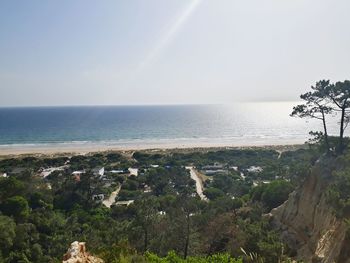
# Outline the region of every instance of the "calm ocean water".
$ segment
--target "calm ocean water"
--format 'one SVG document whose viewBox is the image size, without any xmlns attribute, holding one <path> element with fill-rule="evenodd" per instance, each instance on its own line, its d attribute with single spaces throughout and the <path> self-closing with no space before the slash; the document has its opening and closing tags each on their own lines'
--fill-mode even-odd
<svg viewBox="0 0 350 263">
<path fill-rule="evenodd" d="M 55 107 L 7 108 L 0 108 L 0 146 L 7 146 L 15 145 L 70 144 L 102 143 L 107 144 L 158 143 L 178 142 L 183 143 L 190 142 L 194 143 L 208 142 L 228 144 L 252 144 L 301 143 L 307 139 L 309 130 L 320 128 L 319 122 L 307 121 L 289 117 L 292 107 L 295 103 L 279 102 L 281 103 L 248 103 L 225 106 L 139 106 Z M 330 128 L 335 132 L 334 127 Z"/>
</svg>

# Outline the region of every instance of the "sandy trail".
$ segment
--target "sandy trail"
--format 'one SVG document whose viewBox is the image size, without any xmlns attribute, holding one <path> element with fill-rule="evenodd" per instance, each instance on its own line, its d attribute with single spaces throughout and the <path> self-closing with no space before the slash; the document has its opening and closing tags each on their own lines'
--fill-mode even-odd
<svg viewBox="0 0 350 263">
<path fill-rule="evenodd" d="M 190 173 L 191 179 L 195 180 L 196 184 L 196 191 L 198 195 L 201 199 L 205 201 L 208 200 L 206 196 L 204 195 L 203 190 L 204 192 L 203 185 L 202 181 L 197 174 L 197 172 L 194 167 L 189 166 L 185 168 L 190 171 Z"/>
<path fill-rule="evenodd" d="M 109 208 L 115 203 L 115 199 L 117 196 L 121 188 L 121 185 L 119 185 L 117 189 L 111 193 L 111 194 L 108 199 L 106 199 L 102 202 L 103 204 L 104 205 Z"/>
</svg>

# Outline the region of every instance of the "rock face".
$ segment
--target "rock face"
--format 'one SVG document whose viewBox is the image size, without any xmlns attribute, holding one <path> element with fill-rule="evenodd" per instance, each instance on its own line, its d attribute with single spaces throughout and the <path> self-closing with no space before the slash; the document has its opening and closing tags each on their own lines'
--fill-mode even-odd
<svg viewBox="0 0 350 263">
<path fill-rule="evenodd" d="M 271 213 L 273 225 L 281 232 L 282 238 L 296 254 L 296 258 L 309 262 L 336 263 L 350 263 L 350 243 L 346 236 L 347 227 L 343 220 L 336 218 L 331 208 L 327 202 L 326 189 L 331 180 L 331 169 L 324 169 L 320 165 L 316 165 L 302 187 L 293 192 L 285 203 L 279 207 L 272 210 Z"/>
<path fill-rule="evenodd" d="M 103 260 L 90 255 L 88 252 L 86 252 L 85 242 L 80 242 L 76 241 L 71 244 L 71 245 L 67 252 L 63 257 L 63 263 L 104 263 L 104 261 Z"/>
</svg>

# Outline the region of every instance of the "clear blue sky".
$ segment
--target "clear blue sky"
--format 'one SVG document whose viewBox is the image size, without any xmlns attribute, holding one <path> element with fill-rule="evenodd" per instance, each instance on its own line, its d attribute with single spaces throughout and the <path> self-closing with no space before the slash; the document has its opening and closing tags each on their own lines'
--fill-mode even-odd
<svg viewBox="0 0 350 263">
<path fill-rule="evenodd" d="M 319 79 L 328 78 L 334 81 L 350 78 L 350 20 L 348 15 L 350 0 L 165 0 L 90 1 L 86 0 L 40 1 L 9 0 L 0 2 L 0 106 L 49 105 L 147 104 L 218 103 L 230 103 L 236 101 L 297 100 L 298 95 Z"/>
</svg>

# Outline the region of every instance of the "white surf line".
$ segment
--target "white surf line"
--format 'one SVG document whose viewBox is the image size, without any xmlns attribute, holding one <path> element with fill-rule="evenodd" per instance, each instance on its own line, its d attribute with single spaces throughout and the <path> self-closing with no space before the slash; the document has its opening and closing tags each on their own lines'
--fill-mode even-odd
<svg viewBox="0 0 350 263">
<path fill-rule="evenodd" d="M 201 199 L 202 200 L 206 201 L 208 200 L 206 196 L 204 195 L 203 191 L 203 187 L 201 179 L 198 176 L 194 167 L 189 166 L 185 168 L 190 171 L 190 173 L 191 179 L 195 180 L 196 184 L 196 191 L 198 195 Z"/>
</svg>

